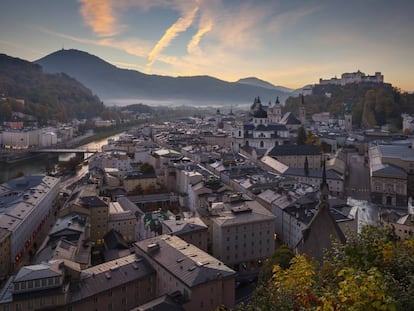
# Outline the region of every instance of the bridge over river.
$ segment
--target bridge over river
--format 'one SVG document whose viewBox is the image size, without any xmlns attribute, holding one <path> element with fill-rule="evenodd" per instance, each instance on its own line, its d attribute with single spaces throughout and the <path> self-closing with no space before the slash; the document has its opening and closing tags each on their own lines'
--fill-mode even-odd
<svg viewBox="0 0 414 311">
<path fill-rule="evenodd" d="M 59 148 L 57 149 L 42 149 L 30 150 L 31 153 L 78 153 L 76 154 L 84 153 L 96 153 L 101 151 L 97 148 L 74 148 L 70 149 L 66 148 Z"/>
</svg>

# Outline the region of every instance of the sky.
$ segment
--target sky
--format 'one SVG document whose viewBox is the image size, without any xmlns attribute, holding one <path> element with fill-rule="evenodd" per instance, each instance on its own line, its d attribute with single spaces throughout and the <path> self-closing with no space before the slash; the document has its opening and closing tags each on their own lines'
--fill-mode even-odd
<svg viewBox="0 0 414 311">
<path fill-rule="evenodd" d="M 327 79 L 344 73 L 360 70 L 369 76 L 378 71 L 384 75 L 384 80 L 405 91 L 414 91 L 414 1 L 409 0 L 201 0 L 0 0 L 0 53 L 33 61 L 61 49 L 78 49 L 97 56 L 119 67 L 137 70 L 145 73 L 175 76 L 207 75 L 228 81 L 236 81 L 241 78 L 254 76 L 274 84 L 297 89 L 307 84 L 318 83 L 320 78 Z"/>
</svg>

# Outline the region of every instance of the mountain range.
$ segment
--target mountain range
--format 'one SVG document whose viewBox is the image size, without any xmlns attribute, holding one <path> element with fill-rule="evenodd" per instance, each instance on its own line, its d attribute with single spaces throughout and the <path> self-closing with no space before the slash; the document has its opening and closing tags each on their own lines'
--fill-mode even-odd
<svg viewBox="0 0 414 311">
<path fill-rule="evenodd" d="M 197 105 L 209 104 L 224 105 L 231 103 L 244 104 L 252 103 L 255 97 L 260 96 L 263 102 L 275 101 L 278 96 L 282 103 L 290 96 L 298 93 L 288 88 L 273 85 L 268 82 L 255 78 L 245 78 L 235 82 L 229 82 L 208 76 L 186 76 L 174 77 L 158 75 L 150 75 L 134 70 L 119 68 L 89 53 L 73 49 L 67 50 L 63 49 L 52 53 L 36 61 L 46 73 L 64 73 L 76 79 L 90 89 L 107 104 L 119 104 L 123 102 L 153 101 L 183 103 Z"/>
</svg>

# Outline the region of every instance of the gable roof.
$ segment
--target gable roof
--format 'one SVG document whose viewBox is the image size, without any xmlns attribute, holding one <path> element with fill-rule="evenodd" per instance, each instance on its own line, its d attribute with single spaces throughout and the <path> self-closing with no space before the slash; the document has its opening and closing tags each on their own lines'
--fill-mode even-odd
<svg viewBox="0 0 414 311">
<path fill-rule="evenodd" d="M 278 145 L 274 147 L 273 147 L 270 152 L 269 151 L 268 155 L 273 157 L 277 156 L 281 156 L 302 155 L 320 155 L 321 153 L 319 149 L 315 146 L 313 145 Z"/>
<path fill-rule="evenodd" d="M 134 243 L 137 253 L 144 253 L 159 265 L 168 271 L 187 286 L 192 287 L 207 283 L 218 278 L 222 278 L 235 277 L 236 272 L 217 259 L 207 253 L 175 236 L 163 235 Z"/>
<path fill-rule="evenodd" d="M 287 125 L 299 125 L 301 124 L 300 120 L 297 119 L 291 112 L 287 112 L 283 117 L 280 123 Z"/>
<path fill-rule="evenodd" d="M 331 249 L 333 240 L 336 240 L 342 243 L 345 243 L 345 237 L 331 213 L 328 204 L 321 203 L 319 207 L 318 211 L 313 218 L 303 233 L 302 239 L 298 243 L 295 248 L 298 253 L 305 253 L 310 257 L 322 262 L 325 249 Z"/>
<path fill-rule="evenodd" d="M 49 264 L 42 264 L 26 266 L 22 267 L 14 278 L 14 282 L 18 282 L 32 280 L 47 278 L 58 276 L 61 276 L 62 274 L 57 263 Z"/>
</svg>

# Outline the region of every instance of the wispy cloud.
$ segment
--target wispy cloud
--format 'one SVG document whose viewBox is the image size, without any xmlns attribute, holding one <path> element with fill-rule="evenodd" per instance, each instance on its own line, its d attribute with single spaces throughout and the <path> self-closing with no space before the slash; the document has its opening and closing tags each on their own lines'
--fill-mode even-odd
<svg viewBox="0 0 414 311">
<path fill-rule="evenodd" d="M 44 56 L 45 54 L 45 52 L 34 49 L 28 48 L 27 46 L 23 44 L 19 44 L 15 42 L 5 40 L 1 40 L 0 38 L 0 43 L 8 46 L 14 48 L 18 49 L 22 49 L 38 55 Z"/>
<path fill-rule="evenodd" d="M 196 7 L 189 11 L 187 11 L 185 15 L 180 17 L 175 23 L 168 28 L 160 40 L 156 44 L 150 52 L 148 56 L 147 71 L 149 71 L 152 65 L 157 57 L 165 48 L 169 46 L 170 42 L 181 32 L 186 31 L 191 25 L 200 7 L 196 6 Z"/>
<path fill-rule="evenodd" d="M 201 23 L 197 32 L 192 38 L 190 42 L 188 43 L 187 47 L 187 51 L 190 53 L 200 53 L 201 51 L 199 47 L 199 44 L 202 37 L 209 32 L 210 32 L 213 26 L 213 22 L 210 18 L 205 22 Z"/>
<path fill-rule="evenodd" d="M 302 7 L 296 8 L 289 11 L 283 12 L 274 16 L 270 21 L 267 26 L 267 30 L 272 32 L 275 34 L 279 33 L 284 29 L 294 24 L 299 22 L 309 15 L 310 15 L 322 9 L 322 6 L 315 6 L 311 7 L 304 6 Z"/>
<path fill-rule="evenodd" d="M 101 37 L 110 37 L 118 34 L 121 28 L 117 23 L 117 19 L 113 8 L 113 4 L 111 0 L 78 0 L 81 4 L 80 12 L 82 16 L 84 21 L 87 25 L 91 27 L 94 33 Z"/>
<path fill-rule="evenodd" d="M 68 35 L 63 33 L 52 31 L 41 27 L 37 27 L 41 32 L 76 42 L 86 44 L 97 46 L 105 46 L 124 51 L 131 55 L 142 57 L 146 57 L 150 50 L 150 46 L 149 42 L 137 39 L 130 39 L 120 40 L 112 38 L 94 39 L 88 39 L 80 37 Z"/>
</svg>

